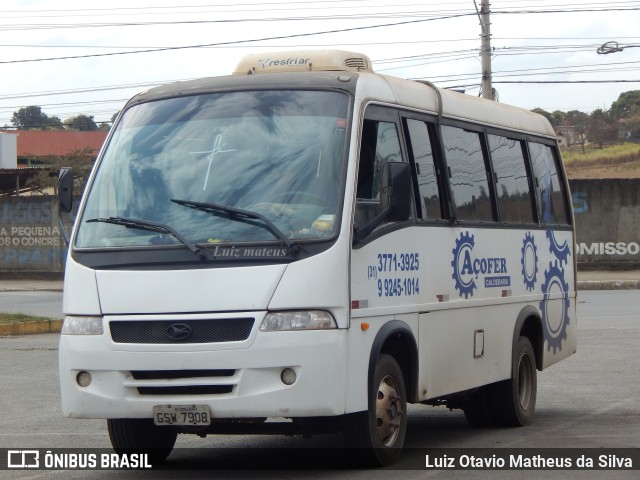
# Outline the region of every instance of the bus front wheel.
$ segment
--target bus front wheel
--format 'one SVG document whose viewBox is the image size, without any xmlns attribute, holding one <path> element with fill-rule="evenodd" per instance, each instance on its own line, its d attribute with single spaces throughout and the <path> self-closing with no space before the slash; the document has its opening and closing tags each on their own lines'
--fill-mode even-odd
<svg viewBox="0 0 640 480">
<path fill-rule="evenodd" d="M 389 465 L 397 461 L 401 453 L 406 433 L 406 416 L 407 410 L 405 385 L 402 372 L 396 360 L 391 355 L 381 354 L 377 361 L 370 390 L 369 411 L 346 415 L 345 419 L 344 432 L 348 446 L 359 449 L 366 464 L 381 466 Z"/>
<path fill-rule="evenodd" d="M 170 427 L 159 427 L 155 425 L 152 419 L 108 419 L 107 422 L 109 437 L 114 451 L 119 454 L 135 453 L 146 454 L 152 466 L 161 463 L 170 455 L 177 437 L 177 432 Z"/>
</svg>

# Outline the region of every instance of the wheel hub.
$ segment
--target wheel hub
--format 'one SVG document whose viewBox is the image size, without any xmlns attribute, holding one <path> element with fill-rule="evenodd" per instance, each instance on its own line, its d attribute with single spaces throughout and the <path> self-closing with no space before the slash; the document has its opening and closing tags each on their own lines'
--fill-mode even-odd
<svg viewBox="0 0 640 480">
<path fill-rule="evenodd" d="M 378 389 L 376 401 L 376 418 L 378 435 L 380 440 L 383 445 L 388 447 L 393 446 L 399 433 L 403 414 L 402 408 L 402 398 L 397 394 L 398 389 L 396 383 L 391 377 L 388 376 L 382 379 Z"/>
</svg>

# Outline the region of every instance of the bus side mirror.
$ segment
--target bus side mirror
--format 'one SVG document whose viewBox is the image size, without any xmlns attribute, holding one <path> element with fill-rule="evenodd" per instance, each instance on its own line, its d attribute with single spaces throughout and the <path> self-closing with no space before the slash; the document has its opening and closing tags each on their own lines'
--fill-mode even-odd
<svg viewBox="0 0 640 480">
<path fill-rule="evenodd" d="M 388 162 L 383 165 L 381 188 L 381 203 L 386 213 L 385 219 L 389 221 L 404 221 L 409 219 L 411 215 L 412 196 L 411 191 L 411 179 L 410 164 L 401 162 Z"/>
<path fill-rule="evenodd" d="M 73 203 L 73 172 L 71 167 L 62 167 L 59 173 L 58 184 L 58 192 L 60 210 L 68 213 L 72 211 Z"/>
<path fill-rule="evenodd" d="M 372 231 L 384 221 L 399 222 L 408 220 L 411 216 L 412 207 L 411 180 L 411 173 L 409 164 L 401 162 L 388 162 L 383 165 L 381 177 L 380 200 L 380 206 L 383 210 L 366 225 L 360 228 L 356 228 L 354 232 L 354 243 L 357 244 L 367 237 Z"/>
</svg>

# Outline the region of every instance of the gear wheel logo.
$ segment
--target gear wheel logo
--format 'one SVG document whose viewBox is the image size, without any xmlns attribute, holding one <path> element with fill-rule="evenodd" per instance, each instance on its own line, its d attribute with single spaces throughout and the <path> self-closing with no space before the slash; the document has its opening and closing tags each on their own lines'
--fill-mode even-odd
<svg viewBox="0 0 640 480">
<path fill-rule="evenodd" d="M 557 350 L 562 350 L 562 343 L 567 337 L 566 329 L 570 322 L 569 315 L 569 311 L 570 301 L 568 297 L 568 285 L 564 278 L 564 272 L 560 267 L 558 261 L 549 264 L 549 269 L 544 272 L 545 279 L 541 287 L 544 296 L 540 304 L 540 309 L 542 313 L 542 321 L 545 339 L 548 345 L 547 350 L 553 349 L 554 355 Z M 549 313 L 550 302 L 550 298 L 553 293 L 562 293 L 560 315 L 554 315 Z M 551 319 L 559 316 L 561 321 L 551 323 Z"/>
<path fill-rule="evenodd" d="M 477 288 L 475 275 L 470 267 L 471 263 L 471 252 L 475 245 L 474 236 L 467 231 L 466 233 L 461 233 L 460 238 L 456 240 L 455 248 L 452 250 L 453 258 L 451 265 L 453 269 L 452 277 L 455 281 L 455 287 L 459 292 L 460 297 L 464 295 L 465 299 L 473 295 L 474 290 Z"/>
<path fill-rule="evenodd" d="M 522 266 L 522 273 L 525 286 L 529 291 L 533 291 L 537 280 L 538 268 L 538 261 L 537 248 L 534 239 L 530 231 L 525 236 L 523 242 L 521 262 Z"/>
<path fill-rule="evenodd" d="M 559 260 L 561 265 L 568 263 L 568 258 L 570 254 L 570 250 L 568 242 L 566 240 L 561 244 L 559 244 L 555 237 L 554 233 L 552 229 L 547 229 L 546 235 L 549 240 L 550 244 L 550 252 Z"/>
</svg>

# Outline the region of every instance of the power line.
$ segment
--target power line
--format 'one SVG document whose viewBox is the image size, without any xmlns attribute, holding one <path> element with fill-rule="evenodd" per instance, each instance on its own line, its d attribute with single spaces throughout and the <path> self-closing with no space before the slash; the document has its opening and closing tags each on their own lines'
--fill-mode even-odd
<svg viewBox="0 0 640 480">
<path fill-rule="evenodd" d="M 152 82 L 147 82 L 127 84 L 100 86 L 96 86 L 85 88 L 51 91 L 24 93 L 12 94 L 0 96 L 0 100 L 7 100 L 23 98 L 46 96 L 87 93 L 91 93 L 101 91 L 119 90 L 124 89 L 153 87 L 162 84 L 188 80 L 190 79 L 175 79 L 173 80 L 158 81 Z"/>
<path fill-rule="evenodd" d="M 99 92 L 119 90 L 148 88 L 162 84 L 191 80 L 188 78 L 181 78 L 179 79 L 167 79 L 156 81 L 125 84 L 95 86 L 84 88 L 80 88 L 63 90 L 28 92 L 4 95 L 0 96 L 0 100 L 7 100 L 27 98 L 44 97 Z M 373 60 L 374 65 L 414 60 L 427 59 L 424 57 L 435 57 L 437 60 L 444 56 L 446 60 L 457 55 L 463 55 L 469 59 L 469 53 L 476 51 L 463 50 L 461 51 L 456 51 L 410 56 Z M 526 69 L 527 72 L 558 69 L 559 68 L 568 69 L 594 67 L 601 66 L 603 70 L 618 65 L 634 65 L 640 62 L 636 61 L 628 61 L 624 62 L 616 62 L 604 64 L 592 64 L 564 65 L 560 67 L 542 67 L 535 69 Z M 430 76 L 429 79 L 449 78 L 453 75 L 449 74 L 442 76 Z M 507 73 L 520 72 L 524 70 L 502 70 L 495 73 Z M 382 69 L 376 68 L 375 71 L 384 71 L 389 69 Z M 573 73 L 569 70 L 566 70 L 560 73 Z M 465 75 L 475 76 L 476 73 L 462 74 Z M 399 67 L 394 67 L 390 69 L 396 69 Z"/>
<path fill-rule="evenodd" d="M 464 42 L 477 41 L 477 38 L 457 38 L 445 39 L 441 38 L 430 40 L 396 41 L 352 43 L 354 42 L 301 44 L 297 44 L 298 48 L 308 46 L 314 47 L 354 45 L 399 45 L 403 44 L 442 43 Z M 107 48 L 114 49 L 118 48 L 125 49 L 166 48 L 166 46 L 154 46 L 108 45 L 79 45 L 57 44 L 0 44 L 0 48 L 6 47 L 13 48 L 58 48 L 62 49 L 75 48 L 89 48 L 100 49 Z M 524 40 L 589 40 L 594 41 L 609 40 L 611 36 L 597 37 L 501 37 L 491 36 L 495 40 L 501 41 L 508 40 L 515 40 L 519 41 Z M 271 45 L 256 45 L 255 48 L 286 48 L 291 45 Z M 620 40 L 630 40 L 635 41 L 640 40 L 640 37 L 622 37 L 616 36 Z M 235 47 L 232 45 L 219 47 L 215 46 L 204 48 L 230 48 Z M 585 47 L 591 48 L 593 44 L 585 45 Z M 245 48 L 239 44 L 238 48 Z M 514 47 L 505 47 L 508 48 L 516 48 Z"/>
<path fill-rule="evenodd" d="M 182 6 L 156 7 L 135 7 L 114 9 L 110 8 L 104 9 L 59 10 L 29 11 L 29 18 L 60 18 L 98 16 L 94 13 L 78 13 L 82 12 L 100 12 L 99 17 L 112 16 L 148 16 L 217 13 L 240 13 L 284 11 L 292 11 L 326 10 L 330 7 L 332 11 L 337 10 L 362 9 L 362 5 L 348 5 L 346 1 L 336 0 L 329 2 L 324 1 L 314 2 L 312 6 L 305 2 L 281 2 L 253 4 L 233 4 L 228 7 L 233 8 L 244 5 L 254 7 L 258 6 L 263 7 L 269 5 L 274 5 L 279 8 L 270 7 L 266 8 L 225 9 L 220 5 Z M 392 9 L 396 12 L 398 8 L 411 7 L 424 7 L 423 3 L 393 4 Z M 3 14 L 16 13 L 23 17 L 26 11 L 7 11 Z M 429 10 L 433 13 L 445 11 L 452 12 L 451 8 L 446 10 Z M 389 5 L 378 5 L 373 8 L 385 8 Z M 179 11 L 174 9 L 193 9 L 190 11 Z M 47 12 L 55 12 L 49 15 L 39 14 Z M 207 10 L 192 11 L 197 8 L 199 9 L 206 8 Z M 293 4 L 305 5 L 293 8 Z M 129 13 L 128 10 L 136 10 L 139 12 Z M 153 11 L 157 9 L 163 9 L 166 11 Z M 333 3 L 328 7 L 324 4 Z M 119 10 L 126 10 L 123 14 Z M 213 11 L 209 8 L 218 8 Z M 458 4 L 466 4 L 465 1 Z"/>
<path fill-rule="evenodd" d="M 306 21 L 365 20 L 385 18 L 406 18 L 425 17 L 437 19 L 444 17 L 451 17 L 468 15 L 470 13 L 448 10 L 435 13 L 431 11 L 412 11 L 402 12 L 395 10 L 388 12 L 375 12 L 333 15 L 318 15 L 314 16 L 306 15 L 283 17 L 236 18 L 159 21 L 135 21 L 83 23 L 59 24 L 14 24 L 8 25 L 0 29 L 8 31 L 83 28 L 124 27 L 159 26 L 195 25 L 200 24 L 219 24 L 253 22 L 276 22 Z"/>
<path fill-rule="evenodd" d="M 106 12 L 142 10 L 141 14 L 147 14 L 152 10 L 166 10 L 179 8 L 183 9 L 192 8 L 226 7 L 219 2 L 214 4 L 157 6 L 131 7 L 115 7 L 94 8 L 72 9 L 58 9 L 14 10 L 4 11 L 4 13 L 13 13 L 26 14 L 52 12 L 59 13 L 63 15 L 73 12 L 95 12 L 102 15 Z M 308 5 L 307 1 L 293 1 L 285 0 L 280 2 L 276 2 L 244 3 L 234 2 L 226 5 L 235 8 L 241 6 L 256 7 L 254 6 L 270 7 L 261 9 L 258 11 L 266 11 L 271 10 L 272 6 L 284 6 L 289 9 L 302 9 L 306 8 L 293 5 Z M 359 8 L 361 3 L 371 3 L 371 0 L 316 0 L 313 5 L 324 4 L 330 4 L 331 9 L 338 8 Z M 465 0 L 448 2 L 448 5 L 466 5 L 469 3 Z M 409 6 L 424 5 L 423 3 L 414 3 Z M 343 6 L 352 2 L 354 6 Z M 514 0 L 502 0 L 506 3 Z M 630 3 L 628 2 L 611 2 L 614 3 Z"/>
<path fill-rule="evenodd" d="M 234 18 L 207 20 L 177 20 L 171 21 L 115 22 L 109 23 L 103 22 L 93 23 L 57 24 L 12 24 L 3 28 L 8 31 L 25 30 L 85 28 L 155 26 L 184 25 L 219 23 L 255 22 L 290 21 L 311 21 L 349 19 L 399 18 L 403 17 L 428 16 L 434 18 L 475 15 L 475 12 L 470 10 L 462 13 L 454 14 L 452 10 L 443 10 L 437 13 L 438 16 L 434 17 L 434 11 L 421 11 L 399 12 L 395 9 L 390 13 L 357 13 L 345 15 L 300 16 L 284 17 Z M 497 10 L 490 13 L 497 15 L 567 13 L 602 12 L 635 11 L 640 10 L 640 7 L 613 7 L 609 5 L 600 7 L 585 8 L 581 5 L 574 8 L 540 9 Z"/>
<path fill-rule="evenodd" d="M 499 77 L 511 76 L 568 74 L 591 73 L 607 71 L 630 70 L 626 69 L 610 68 L 614 66 L 637 65 L 639 62 L 616 62 L 605 65 L 593 64 L 567 65 L 556 67 L 542 67 L 535 69 L 523 69 L 495 71 L 494 74 Z M 98 86 L 90 88 L 26 93 L 18 94 L 2 97 L 3 100 L 39 97 L 44 96 L 54 96 L 85 93 L 91 92 L 121 90 L 136 88 L 146 88 L 166 83 L 188 80 L 189 79 L 176 79 L 157 82 L 149 82 L 108 86 Z M 71 102 L 47 104 L 42 104 L 39 106 L 74 106 L 111 103 L 125 103 L 128 99 L 108 99 L 94 102 Z M 462 77 L 474 77 L 478 73 L 466 73 L 464 74 L 452 74 L 424 77 L 431 80 L 445 83 L 458 80 Z M 574 70 L 591 67 L 604 67 L 590 70 Z M 9 108 L 22 108 L 19 106 L 5 107 L 4 112 Z M 411 57 L 400 57 L 404 60 Z"/>
<path fill-rule="evenodd" d="M 32 18 L 39 14 L 52 13 L 45 17 L 91 16 L 120 15 L 138 15 L 179 14 L 181 10 L 209 8 L 217 8 L 212 13 L 244 13 L 254 11 L 260 12 L 277 10 L 276 6 L 286 10 L 339 9 L 345 9 L 362 8 L 362 3 L 371 4 L 371 0 L 317 0 L 310 7 L 307 1 L 292 2 L 288 1 L 278 2 L 240 3 L 235 2 L 225 5 L 218 3 L 213 4 L 160 6 L 126 7 L 87 8 L 77 9 L 38 9 L 4 10 L 5 15 L 13 13 L 23 16 L 27 14 Z M 637 4 L 637 1 L 613 1 L 606 2 L 560 3 L 540 6 L 545 8 L 558 7 L 575 7 L 582 8 L 586 6 L 601 7 L 621 7 L 630 4 Z M 531 5 L 529 1 L 509 0 L 501 0 L 502 8 L 508 9 L 523 8 L 520 4 Z M 385 6 L 393 8 L 417 6 L 424 7 L 424 2 L 396 4 L 390 5 L 386 2 L 381 5 L 375 5 L 376 8 Z M 469 6 L 469 2 L 465 0 L 455 2 L 447 2 L 447 5 L 460 5 Z M 188 13 L 202 13 L 200 10 Z M 519 5 L 509 6 L 511 2 Z"/>
<path fill-rule="evenodd" d="M 545 81 L 526 80 L 522 81 L 503 81 L 497 80 L 492 83 L 505 84 L 595 84 L 618 83 L 640 83 L 640 80 L 623 80 L 619 79 L 617 80 L 570 80 L 562 81 L 564 80 L 551 81 L 553 80 Z M 477 88 L 480 84 L 476 82 L 469 84 L 462 84 L 447 86 L 444 88 L 449 89 L 454 89 L 474 87 Z"/>
<path fill-rule="evenodd" d="M 401 25 L 444 19 L 470 16 L 476 14 L 470 8 L 467 14 L 464 8 L 459 8 L 457 14 L 430 18 L 416 18 L 403 22 L 393 22 L 385 24 L 330 30 L 321 32 L 287 35 L 275 37 L 234 41 L 200 45 L 157 47 L 152 48 L 138 47 L 125 47 L 89 46 L 85 48 L 125 48 L 135 50 L 126 52 L 109 52 L 101 54 L 79 55 L 50 58 L 18 60 L 12 61 L 0 61 L 0 64 L 20 63 L 120 55 L 157 52 L 195 48 L 240 48 L 249 43 L 281 39 L 291 39 L 310 36 Z M 640 10 L 637 2 L 588 3 L 576 4 L 548 5 L 540 6 L 539 2 L 535 4 L 542 9 L 527 9 L 531 5 L 518 0 L 513 1 L 503 0 L 501 4 L 501 11 L 492 14 L 552 13 L 565 13 L 601 11 Z M 411 62 L 413 64 L 400 67 L 392 67 L 384 69 L 375 68 L 379 71 L 392 70 L 399 68 L 412 68 L 433 63 L 449 62 L 477 57 L 477 49 L 468 49 L 449 52 L 438 52 L 431 54 L 373 60 L 376 65 L 384 64 L 388 65 Z M 594 46 L 566 45 L 539 45 L 525 46 L 501 47 L 493 51 L 501 56 L 563 53 L 570 51 L 580 51 Z M 121 90 L 128 88 L 141 88 L 169 82 L 169 80 L 144 84 L 133 84 L 129 86 L 107 86 L 103 87 L 72 90 L 63 93 L 47 92 L 40 92 L 36 95 L 28 94 L 22 94 L 1 98 L 28 98 L 34 96 L 45 96 L 58 94 L 94 92 L 98 91 Z M 348 0 L 315 1 L 313 5 L 335 3 L 340 3 L 340 8 L 350 8 Z M 545 40 L 556 39 L 560 40 L 579 39 L 595 40 L 597 38 L 610 40 L 610 37 L 552 37 Z M 444 39 L 430 41 L 380 42 L 388 45 L 437 42 L 444 43 Z M 70 102 L 65 104 L 47 104 L 53 106 L 91 105 L 91 102 Z M 532 38 L 503 37 L 492 37 L 493 41 L 512 40 L 524 40 Z M 101 16 L 106 12 L 118 11 L 118 9 L 107 8 L 103 9 L 90 9 L 77 11 L 99 11 Z M 352 18 L 365 18 L 362 14 L 358 17 L 354 15 L 328 16 L 321 17 L 334 19 L 346 17 Z M 202 4 L 193 6 L 167 7 L 156 7 L 161 9 L 190 8 L 202 8 Z M 274 5 L 279 6 L 292 5 L 288 2 L 268 2 L 260 5 Z M 128 7 L 124 9 L 132 11 L 144 10 L 145 7 Z M 448 83 L 457 77 L 460 82 L 460 76 L 454 75 L 448 75 L 449 80 L 442 80 Z M 274 48 L 274 45 L 254 45 L 254 48 Z M 575 72 L 548 72 L 545 74 L 576 73 L 587 73 L 577 71 Z M 454 39 L 446 41 L 478 41 L 474 39 Z M 638 37 L 616 37 L 620 40 L 640 38 Z M 119 101 L 123 100 L 109 100 L 100 102 L 94 102 L 96 104 Z M 182 22 L 162 22 L 163 25 L 178 24 Z M 467 0 L 457 3 L 461 5 L 471 5 Z M 69 45 L 64 48 L 82 48 L 77 45 Z M 23 45 L 27 47 L 49 47 L 34 45 Z M 418 4 L 393 5 L 407 7 Z M 255 4 L 234 4 L 235 6 L 242 5 L 248 5 L 255 6 Z M 603 8 L 586 8 L 601 5 Z M 461 74 L 471 77 L 478 74 Z M 356 1 L 362 4 L 362 0 L 354 0 L 353 5 Z M 302 2 L 290 2 L 297 5 Z M 332 5 L 325 8 L 337 8 Z M 376 43 L 367 43 L 367 45 L 376 45 Z M 247 19 L 235 21 L 252 21 Z M 425 11 L 418 14 L 426 15 Z M 448 8 L 453 4 L 447 3 Z M 558 7 L 555 11 L 551 7 Z M 446 10 L 439 10 L 439 14 Z M 559 67 L 545 67 L 550 69 Z M 54 12 L 63 12 L 61 9 Z M 320 46 L 316 43 L 312 46 Z M 631 7 L 622 8 L 626 5 Z M 404 11 L 403 15 L 409 14 Z M 413 16 L 417 15 L 412 11 Z M 540 40 L 534 37 L 531 39 Z M 88 27 L 92 25 L 82 25 Z M 504 83 L 499 81 L 495 83 Z"/>
<path fill-rule="evenodd" d="M 412 20 L 387 24 L 383 24 L 367 26 L 353 27 L 342 29 L 336 29 L 325 31 L 285 35 L 276 36 L 256 39 L 239 40 L 206 44 L 160 48 L 121 52 L 114 52 L 99 54 L 80 55 L 48 58 L 0 61 L 0 64 L 9 64 L 34 62 L 73 59 L 103 57 L 110 56 L 172 51 L 208 47 L 225 45 L 242 44 L 257 42 L 305 37 L 326 34 L 339 33 L 394 26 L 398 26 L 421 23 L 438 20 L 457 18 L 467 16 L 470 14 L 457 14 L 452 16 L 424 19 Z"/>
<path fill-rule="evenodd" d="M 579 84 L 589 84 L 612 83 L 640 83 L 640 79 L 634 80 L 616 79 L 618 80 L 559 80 L 555 81 L 551 80 L 547 81 L 546 80 L 536 81 L 497 81 L 493 83 L 514 84 Z"/>
</svg>

